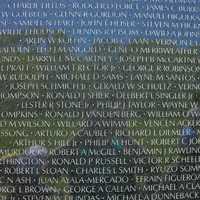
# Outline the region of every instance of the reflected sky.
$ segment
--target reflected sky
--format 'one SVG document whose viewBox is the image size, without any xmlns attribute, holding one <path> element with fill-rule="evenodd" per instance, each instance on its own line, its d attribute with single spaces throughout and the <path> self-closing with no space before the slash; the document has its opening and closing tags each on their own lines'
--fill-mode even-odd
<svg viewBox="0 0 200 200">
<path fill-rule="evenodd" d="M 110 40 L 122 43 L 127 43 L 135 39 L 141 38 L 150 39 L 162 39 L 173 40 L 179 47 L 187 47 L 197 45 L 200 41 L 200 0 L 122 0 L 99 0 L 98 2 L 90 0 L 70 0 L 46 1 L 34 0 L 30 1 L 16 0 L 15 1 L 9 0 L 1 0 L 0 17 L 0 22 L 1 30 L 11 28 L 18 29 L 16 28 L 39 27 L 54 29 L 61 29 L 65 30 L 66 34 L 76 38 L 82 38 L 87 42 L 79 43 L 80 47 L 88 47 L 96 41 L 103 39 L 110 39 Z"/>
</svg>

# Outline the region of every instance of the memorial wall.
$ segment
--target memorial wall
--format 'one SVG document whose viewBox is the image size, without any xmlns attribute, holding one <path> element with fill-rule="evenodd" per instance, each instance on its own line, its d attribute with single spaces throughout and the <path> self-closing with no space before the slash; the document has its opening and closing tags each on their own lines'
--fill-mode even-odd
<svg viewBox="0 0 200 200">
<path fill-rule="evenodd" d="M 97 1 L 87 0 L 48 0 L 44 1 L 34 0 L 0 0 L 0 200 L 200 200 L 200 140 L 199 136 L 200 114 L 200 0 L 101 0 Z"/>
</svg>

